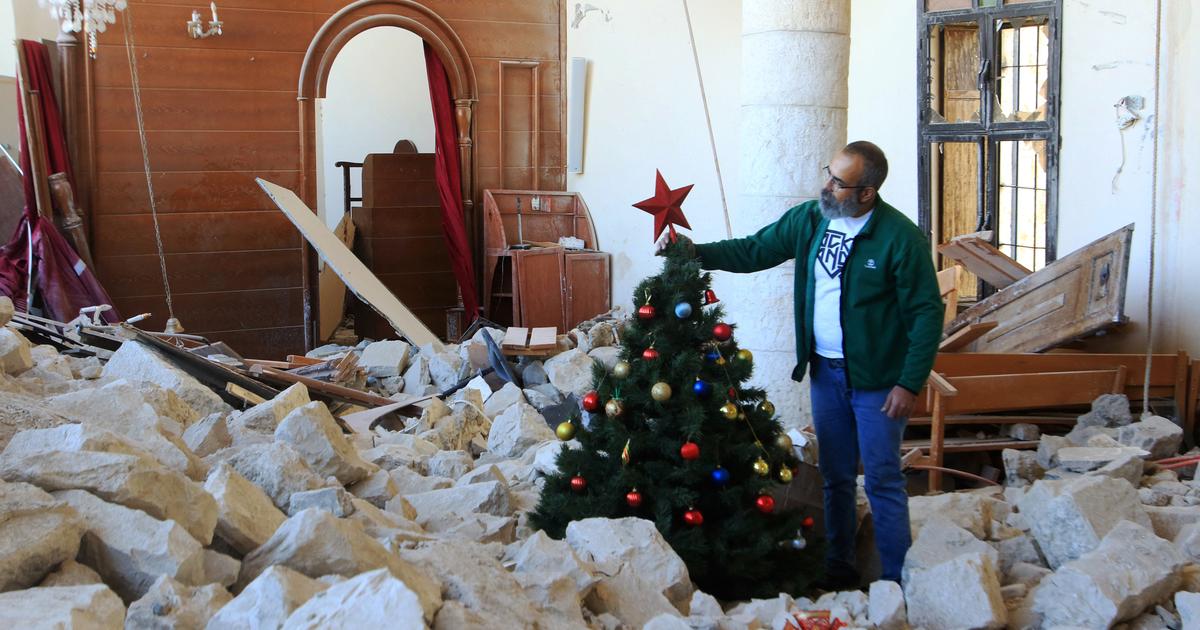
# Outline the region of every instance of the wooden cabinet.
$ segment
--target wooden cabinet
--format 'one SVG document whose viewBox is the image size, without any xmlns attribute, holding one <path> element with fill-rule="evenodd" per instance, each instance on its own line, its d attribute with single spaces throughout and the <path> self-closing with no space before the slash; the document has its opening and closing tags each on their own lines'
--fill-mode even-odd
<svg viewBox="0 0 1200 630">
<path fill-rule="evenodd" d="M 501 324 L 528 327 L 554 326 L 564 331 L 611 308 L 611 261 L 608 253 L 598 251 L 593 223 L 585 203 L 577 193 L 540 191 L 486 190 L 484 194 L 485 232 L 484 298 L 488 318 Z M 583 240 L 584 249 L 567 249 L 557 244 L 563 235 Z"/>
</svg>

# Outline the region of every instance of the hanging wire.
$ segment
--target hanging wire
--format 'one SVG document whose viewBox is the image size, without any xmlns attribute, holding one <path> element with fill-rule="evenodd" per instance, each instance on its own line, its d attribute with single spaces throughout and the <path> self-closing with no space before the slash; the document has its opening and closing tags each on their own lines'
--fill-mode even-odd
<svg viewBox="0 0 1200 630">
<path fill-rule="evenodd" d="M 1159 117 L 1161 48 L 1162 32 L 1162 0 L 1157 0 L 1156 5 L 1156 36 L 1155 40 L 1154 121 L 1151 199 L 1149 265 L 1149 272 L 1147 300 L 1146 354 L 1143 390 L 1143 418 L 1150 416 L 1150 382 L 1153 347 L 1153 317 L 1157 224 L 1159 152 L 1159 141 L 1161 122 Z M 1182 416 L 1182 410 L 1175 411 Z"/>
<path fill-rule="evenodd" d="M 688 0 L 682 0 L 695 67 L 704 110 L 708 134 L 709 136 L 723 209 L 727 238 L 733 238 L 726 193 L 717 150 L 708 100 L 706 93 L 689 9 Z"/>
<path fill-rule="evenodd" d="M 125 19 L 124 30 L 124 41 L 130 70 L 132 94 L 135 107 L 136 119 L 143 165 L 148 192 L 156 246 L 164 289 L 165 300 L 168 312 L 166 332 L 175 333 L 183 330 L 173 310 L 172 297 L 157 211 L 156 198 L 152 181 L 142 104 L 136 54 L 133 38 L 134 27 L 130 9 L 128 6 L 122 11 Z"/>
</svg>

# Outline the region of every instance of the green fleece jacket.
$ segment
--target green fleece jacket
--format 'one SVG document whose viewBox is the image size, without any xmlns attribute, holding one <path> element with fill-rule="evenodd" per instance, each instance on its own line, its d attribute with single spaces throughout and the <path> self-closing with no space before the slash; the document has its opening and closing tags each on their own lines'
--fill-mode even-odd
<svg viewBox="0 0 1200 630">
<path fill-rule="evenodd" d="M 872 215 L 853 242 L 842 272 L 841 312 L 843 347 L 851 387 L 858 389 L 889 389 L 897 385 L 915 393 L 923 387 L 934 361 L 942 332 L 944 311 L 928 240 L 906 216 L 879 198 Z M 779 220 L 748 237 L 695 245 L 696 253 L 705 269 L 747 273 L 771 268 L 790 259 L 805 262 L 794 266 L 794 312 L 797 363 L 791 378 L 801 382 L 812 353 L 815 285 L 813 270 L 820 243 L 829 221 L 821 214 L 816 200 L 789 209 Z"/>
</svg>

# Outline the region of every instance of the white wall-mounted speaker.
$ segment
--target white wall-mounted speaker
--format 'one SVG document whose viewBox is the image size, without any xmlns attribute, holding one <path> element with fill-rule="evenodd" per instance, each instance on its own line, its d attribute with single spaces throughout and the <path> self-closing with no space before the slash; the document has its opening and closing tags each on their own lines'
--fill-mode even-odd
<svg viewBox="0 0 1200 630">
<path fill-rule="evenodd" d="M 569 89 L 567 99 L 568 148 L 567 169 L 569 173 L 583 173 L 585 107 L 588 60 L 582 57 L 571 57 L 569 71 Z"/>
</svg>

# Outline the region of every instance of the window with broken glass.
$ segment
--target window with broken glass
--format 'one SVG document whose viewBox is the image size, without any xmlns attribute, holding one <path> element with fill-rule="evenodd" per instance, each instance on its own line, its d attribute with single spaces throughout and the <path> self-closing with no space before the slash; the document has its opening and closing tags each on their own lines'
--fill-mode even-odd
<svg viewBox="0 0 1200 630">
<path fill-rule="evenodd" d="M 919 222 L 936 246 L 964 234 L 985 232 L 994 246 L 1034 272 L 1055 259 L 1061 0 L 917 0 L 919 20 L 918 106 L 919 118 Z M 959 301 L 973 301 L 992 291 L 970 272 L 959 275 Z M 939 268 L 951 267 L 956 263 L 939 255 Z"/>
</svg>

